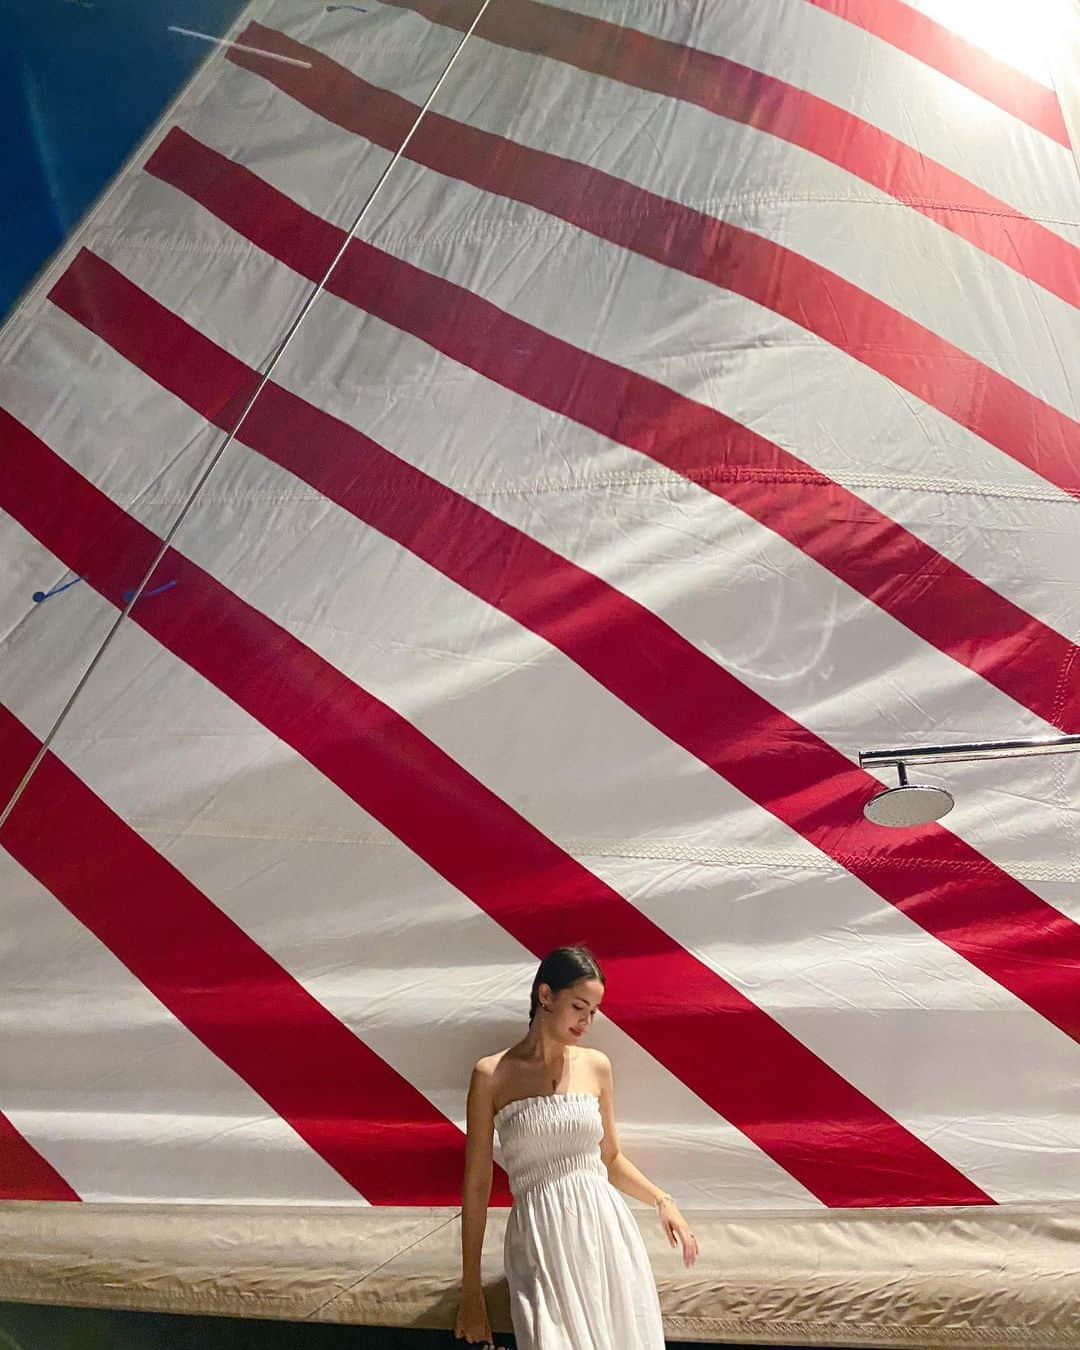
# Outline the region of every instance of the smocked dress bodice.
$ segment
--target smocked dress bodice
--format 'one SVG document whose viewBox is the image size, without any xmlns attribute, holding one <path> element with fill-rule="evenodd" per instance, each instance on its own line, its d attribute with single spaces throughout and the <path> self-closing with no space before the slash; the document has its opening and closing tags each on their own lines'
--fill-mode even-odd
<svg viewBox="0 0 1080 1350">
<path fill-rule="evenodd" d="M 597 1095 L 585 1092 L 528 1097 L 509 1103 L 495 1115 L 495 1125 L 498 1132 L 512 1194 L 515 1199 L 548 1182 L 576 1173 L 591 1174 L 607 1183 L 607 1173 L 599 1152 L 603 1131 Z"/>
</svg>

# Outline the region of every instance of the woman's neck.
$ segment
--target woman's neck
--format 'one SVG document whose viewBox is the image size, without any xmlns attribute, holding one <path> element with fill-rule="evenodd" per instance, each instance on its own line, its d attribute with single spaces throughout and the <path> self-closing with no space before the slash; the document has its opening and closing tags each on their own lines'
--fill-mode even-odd
<svg viewBox="0 0 1080 1350">
<path fill-rule="evenodd" d="M 553 1038 L 545 1036 L 543 1032 L 534 1028 L 520 1045 L 523 1059 L 538 1066 L 542 1063 L 555 1078 L 556 1084 L 568 1061 L 571 1048 Z"/>
</svg>

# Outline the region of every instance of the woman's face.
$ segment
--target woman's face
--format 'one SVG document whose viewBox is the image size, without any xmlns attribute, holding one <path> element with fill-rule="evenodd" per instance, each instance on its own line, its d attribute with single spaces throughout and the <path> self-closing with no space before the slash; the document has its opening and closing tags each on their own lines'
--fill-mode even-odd
<svg viewBox="0 0 1080 1350">
<path fill-rule="evenodd" d="M 542 1003 L 546 1003 L 553 1011 L 546 1018 L 549 1032 L 568 1043 L 580 1043 L 591 1026 L 604 994 L 604 986 L 598 979 L 590 978 L 580 980 L 556 994 L 551 993 L 548 986 L 542 985 L 540 991 Z"/>
</svg>

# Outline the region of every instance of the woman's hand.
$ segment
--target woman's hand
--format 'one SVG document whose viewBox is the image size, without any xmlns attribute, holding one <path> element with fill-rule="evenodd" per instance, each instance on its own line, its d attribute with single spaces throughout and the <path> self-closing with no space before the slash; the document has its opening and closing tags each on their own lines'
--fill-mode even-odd
<svg viewBox="0 0 1080 1350">
<path fill-rule="evenodd" d="M 495 1347 L 483 1290 L 463 1290 L 459 1303 L 454 1334 L 456 1339 L 464 1339 L 467 1343 L 479 1345 L 483 1347 Z"/>
<path fill-rule="evenodd" d="M 664 1228 L 671 1246 L 674 1247 L 681 1242 L 684 1264 L 689 1268 L 696 1259 L 699 1251 L 696 1237 L 690 1229 L 688 1223 L 675 1204 L 671 1201 L 663 1201 L 659 1211 L 661 1223 Z"/>
</svg>

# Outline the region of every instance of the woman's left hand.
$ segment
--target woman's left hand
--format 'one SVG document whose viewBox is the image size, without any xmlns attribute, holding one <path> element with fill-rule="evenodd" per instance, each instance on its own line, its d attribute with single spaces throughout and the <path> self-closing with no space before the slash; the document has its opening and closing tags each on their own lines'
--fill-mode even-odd
<svg viewBox="0 0 1080 1350">
<path fill-rule="evenodd" d="M 694 1263 L 698 1254 L 697 1240 L 685 1218 L 674 1204 L 665 1202 L 660 1211 L 660 1218 L 671 1246 L 675 1247 L 677 1242 L 681 1243 L 684 1263 L 688 1267 Z"/>
</svg>

